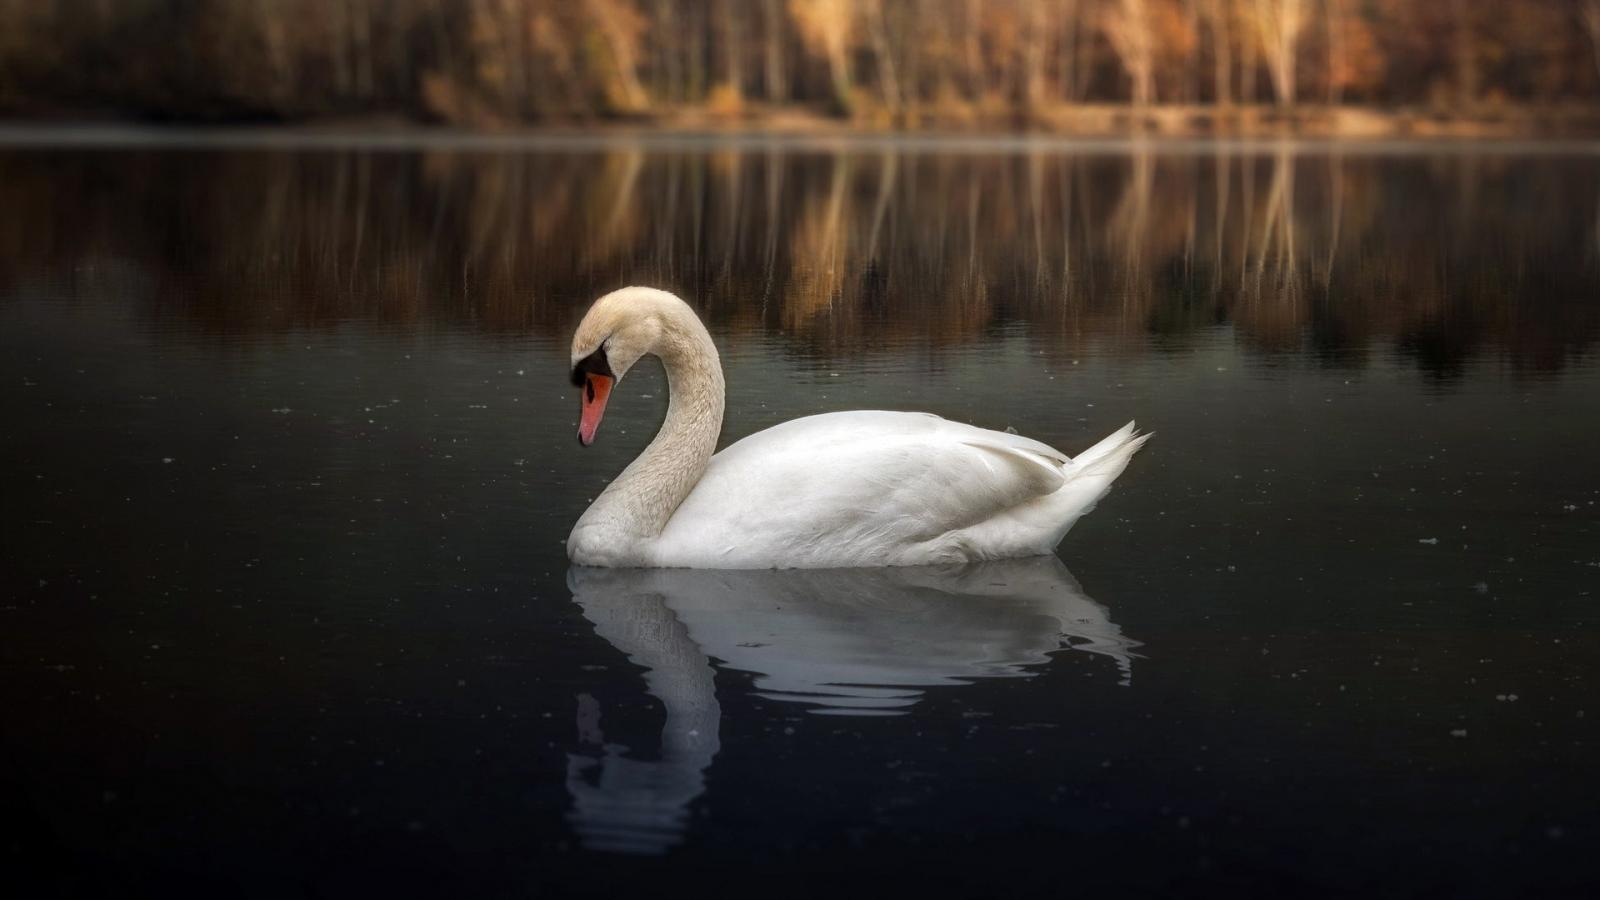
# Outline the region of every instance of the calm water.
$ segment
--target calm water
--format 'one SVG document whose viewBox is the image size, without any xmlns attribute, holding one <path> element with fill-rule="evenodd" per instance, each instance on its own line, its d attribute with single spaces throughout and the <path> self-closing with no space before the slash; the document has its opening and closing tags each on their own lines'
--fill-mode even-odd
<svg viewBox="0 0 1600 900">
<path fill-rule="evenodd" d="M 59 892 L 495 896 L 684 890 L 799 895 L 892 885 L 936 896 L 1078 891 L 1493 895 L 1575 893 L 1600 883 L 1600 155 L 1591 148 L 1184 146 L 698 144 L 390 148 L 15 147 L 0 151 L 0 489 L 5 501 L 0 649 L 0 842 L 6 871 L 41 878 Z M 588 501 L 647 442 L 665 406 L 665 382 L 652 365 L 619 388 L 595 448 L 578 448 L 565 342 L 589 300 L 627 282 L 660 285 L 687 295 L 711 325 L 730 376 L 726 441 L 800 414 L 858 407 L 920 409 L 1080 450 L 1131 418 L 1158 434 L 1052 559 L 961 571 L 718 573 L 568 571 L 562 540 Z"/>
</svg>

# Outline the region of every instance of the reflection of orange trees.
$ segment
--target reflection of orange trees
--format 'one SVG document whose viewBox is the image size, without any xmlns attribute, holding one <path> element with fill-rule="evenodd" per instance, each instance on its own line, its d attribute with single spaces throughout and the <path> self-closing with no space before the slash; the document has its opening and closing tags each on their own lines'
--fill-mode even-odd
<svg viewBox="0 0 1600 900">
<path fill-rule="evenodd" d="M 960 344 L 983 332 L 993 320 L 982 273 L 989 240 L 983 237 L 985 200 L 992 176 L 967 170 L 965 179 L 932 160 L 902 161 L 897 153 L 869 157 L 834 156 L 825 188 L 807 196 L 790 230 L 788 273 L 777 321 L 785 331 L 817 344 L 860 348 L 882 339 L 939 344 Z M 965 182 L 958 209 L 945 209 L 938 199 L 924 207 L 923 200 L 939 197 L 940 187 Z M 917 272 L 897 272 L 908 251 L 919 255 Z M 1013 225 L 992 238 L 1019 237 L 1020 215 Z M 935 170 L 918 169 L 931 163 Z"/>
<path fill-rule="evenodd" d="M 1585 256 L 1586 260 L 1600 260 L 1600 194 L 1596 195 L 1596 211 L 1591 244 L 1593 249 L 1593 257 L 1586 253 Z"/>
<path fill-rule="evenodd" d="M 832 312 L 844 282 L 849 250 L 847 223 L 851 158 L 841 154 L 834 158 L 832 174 L 827 192 L 808 197 L 802 207 L 798 220 L 790 230 L 790 257 L 793 262 L 792 272 L 782 302 L 782 325 L 788 331 L 803 332 L 815 327 L 819 316 Z"/>
<path fill-rule="evenodd" d="M 1131 169 L 1123 184 L 1122 194 L 1116 206 L 1104 223 L 1107 248 L 1121 256 L 1129 270 L 1145 268 L 1150 236 L 1150 220 L 1154 173 L 1154 161 L 1147 144 L 1136 145 L 1131 157 Z"/>
<path fill-rule="evenodd" d="M 1270 158 L 1270 182 L 1258 208 L 1247 211 L 1247 226 L 1244 232 L 1244 255 L 1239 280 L 1239 302 L 1236 312 L 1241 329 L 1265 349 L 1285 349 L 1299 346 L 1308 317 L 1307 255 L 1303 255 L 1295 191 L 1296 159 L 1281 146 Z"/>
<path fill-rule="evenodd" d="M 1357 361 L 1372 348 L 1394 347 L 1445 374 L 1483 352 L 1500 352 L 1520 369 L 1546 370 L 1589 348 L 1600 331 L 1600 310 L 1592 301 L 1600 275 L 1600 176 L 1584 157 L 1390 157 L 1247 147 L 1215 155 L 1130 152 L 974 154 L 890 150 L 842 155 L 782 149 L 503 153 L 0 153 L 0 295 L 89 291 L 88 270 L 125 272 L 153 314 L 221 339 L 373 321 L 422 330 L 463 329 L 563 338 L 586 302 L 626 282 L 662 285 L 694 299 L 726 340 L 778 329 L 810 353 L 865 353 L 882 346 L 956 347 L 1016 322 L 1028 323 L 1049 355 L 1183 346 L 1221 323 L 1234 326 L 1251 347 L 1270 351 L 1314 349 L 1330 358 Z"/>
</svg>

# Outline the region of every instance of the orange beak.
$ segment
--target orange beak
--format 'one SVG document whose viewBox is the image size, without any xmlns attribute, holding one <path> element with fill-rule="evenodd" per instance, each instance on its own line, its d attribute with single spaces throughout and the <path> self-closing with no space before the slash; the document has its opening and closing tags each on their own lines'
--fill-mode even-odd
<svg viewBox="0 0 1600 900">
<path fill-rule="evenodd" d="M 585 446 L 592 444 L 604 412 L 604 408 L 614 383 L 611 377 L 587 372 L 583 392 L 578 437 L 581 444 Z"/>
</svg>

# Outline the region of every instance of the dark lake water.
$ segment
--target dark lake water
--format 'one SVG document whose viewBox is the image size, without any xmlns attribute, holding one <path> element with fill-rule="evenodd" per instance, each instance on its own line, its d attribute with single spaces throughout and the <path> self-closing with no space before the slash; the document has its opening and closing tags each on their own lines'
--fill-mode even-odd
<svg viewBox="0 0 1600 900">
<path fill-rule="evenodd" d="M 938 896 L 1081 892 L 1488 896 L 1576 894 L 1600 885 L 1600 158 L 1595 147 L 679 142 L 344 146 L 28 145 L 0 149 L 0 560 L 0 847 L 6 871 L 59 893 L 378 896 L 643 895 L 673 884 L 692 894 L 905 891 Z M 679 291 L 707 320 L 729 372 L 726 442 L 798 415 L 856 407 L 913 409 L 1036 437 L 1074 454 L 1133 418 L 1157 436 L 1051 558 L 967 570 L 737 573 L 569 571 L 562 542 L 587 503 L 648 441 L 665 407 L 665 379 L 649 364 L 619 387 L 595 447 L 579 449 L 566 345 L 589 301 L 629 282 Z"/>
</svg>

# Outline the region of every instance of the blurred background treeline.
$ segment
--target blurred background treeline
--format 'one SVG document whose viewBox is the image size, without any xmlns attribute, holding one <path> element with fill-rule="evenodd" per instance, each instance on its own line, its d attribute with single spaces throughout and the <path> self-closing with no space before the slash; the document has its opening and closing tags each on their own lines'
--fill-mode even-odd
<svg viewBox="0 0 1600 900">
<path fill-rule="evenodd" d="M 1292 122 L 1294 128 L 1346 133 L 1376 127 L 1353 112 L 1383 108 L 1413 111 L 1412 131 L 1451 117 L 1536 131 L 1593 129 L 1600 100 L 1600 0 L 154 0 L 0 0 L 0 113 L 15 118 L 83 117 L 204 122 L 289 122 L 376 117 L 477 127 L 619 119 L 643 122 L 844 121 L 876 127 L 1019 127 L 1088 130 L 1229 131 Z"/>
</svg>

